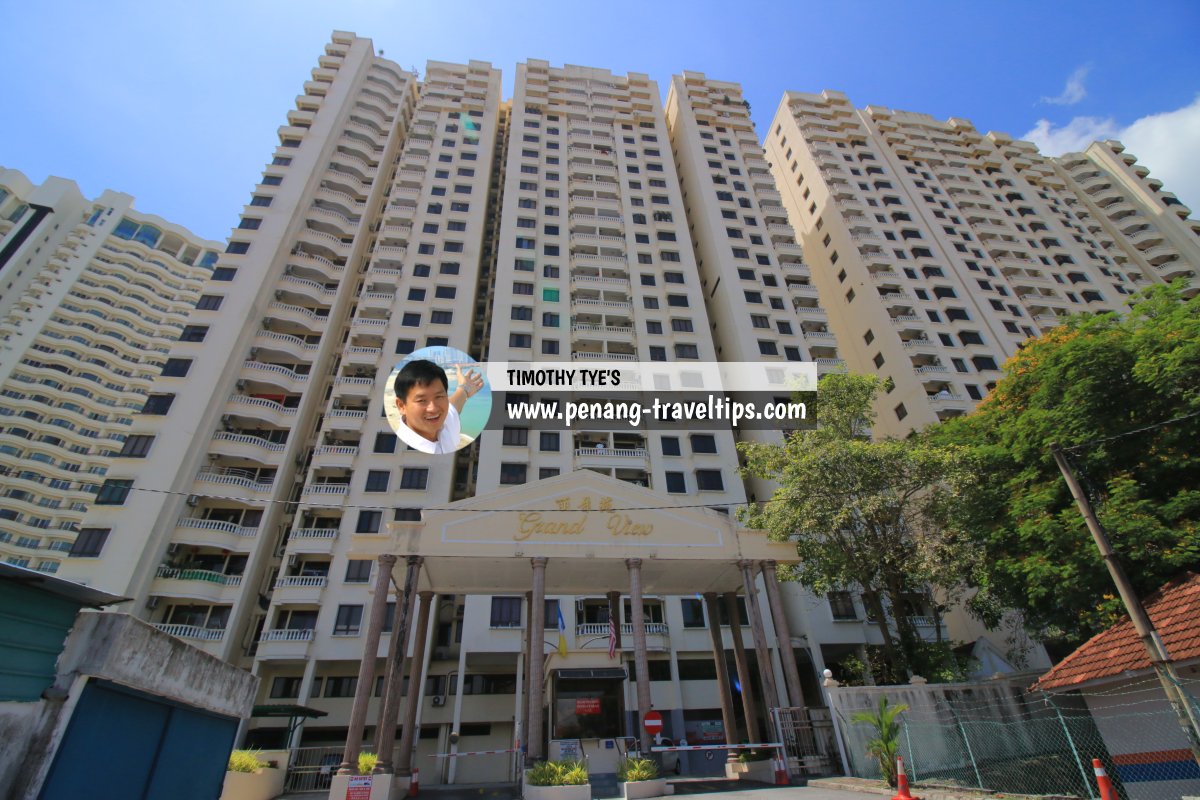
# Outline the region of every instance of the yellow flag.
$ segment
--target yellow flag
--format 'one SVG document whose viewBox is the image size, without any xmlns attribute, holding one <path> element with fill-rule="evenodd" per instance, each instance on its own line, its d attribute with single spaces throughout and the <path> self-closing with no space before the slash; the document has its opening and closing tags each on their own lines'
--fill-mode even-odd
<svg viewBox="0 0 1200 800">
<path fill-rule="evenodd" d="M 567 645 L 565 636 L 566 628 L 563 616 L 561 610 L 560 606 L 557 613 L 558 631 L 558 637 L 557 650 L 559 655 L 563 657 L 567 657 Z"/>
</svg>

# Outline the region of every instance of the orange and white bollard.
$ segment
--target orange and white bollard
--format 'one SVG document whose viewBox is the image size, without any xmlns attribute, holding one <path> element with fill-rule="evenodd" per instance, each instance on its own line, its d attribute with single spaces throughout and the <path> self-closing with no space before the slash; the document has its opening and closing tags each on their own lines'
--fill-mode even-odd
<svg viewBox="0 0 1200 800">
<path fill-rule="evenodd" d="M 920 800 L 920 798 L 914 797 L 910 792 L 908 781 L 906 774 L 902 757 L 897 756 L 897 776 L 898 792 L 891 800 Z M 1108 797 L 1103 800 L 1109 800 Z M 1110 800 L 1116 800 L 1115 797 Z"/>
<path fill-rule="evenodd" d="M 1100 759 L 1093 759 L 1092 763 L 1100 792 L 1101 800 L 1118 800 L 1118 796 L 1110 778 L 1108 777 Z"/>
<path fill-rule="evenodd" d="M 790 785 L 790 780 L 785 757 L 781 755 L 776 755 L 773 761 L 775 782 L 774 785 L 781 786 L 786 786 Z"/>
<path fill-rule="evenodd" d="M 408 794 L 409 797 L 417 797 L 419 790 L 419 769 L 414 767 L 412 771 Z"/>
</svg>

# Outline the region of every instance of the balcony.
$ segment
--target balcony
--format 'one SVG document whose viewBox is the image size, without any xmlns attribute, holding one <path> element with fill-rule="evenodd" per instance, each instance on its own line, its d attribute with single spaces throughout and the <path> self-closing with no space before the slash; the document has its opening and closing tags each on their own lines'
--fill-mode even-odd
<svg viewBox="0 0 1200 800">
<path fill-rule="evenodd" d="M 179 639 L 206 641 L 218 641 L 224 638 L 225 629 L 211 629 L 198 626 L 177 624 L 155 623 L 152 625 L 160 631 Z"/>
<path fill-rule="evenodd" d="M 296 407 L 288 407 L 271 400 L 238 394 L 229 396 L 227 410 L 229 414 L 267 422 L 274 424 L 278 427 L 290 428 L 297 412 Z"/>
<path fill-rule="evenodd" d="M 573 361 L 619 361 L 636 362 L 639 358 L 634 354 L 611 353 L 599 352 L 573 352 L 571 357 Z"/>
<path fill-rule="evenodd" d="M 366 411 L 362 409 L 333 408 L 325 417 L 325 427 L 335 430 L 347 430 L 356 431 L 360 430 L 362 423 L 366 416 Z"/>
<path fill-rule="evenodd" d="M 256 656 L 261 659 L 301 659 L 305 657 L 314 634 L 312 629 L 284 629 L 263 630 L 259 637 Z"/>
<path fill-rule="evenodd" d="M 250 540 L 257 536 L 258 531 L 257 527 L 246 527 L 220 520 L 195 518 L 184 516 L 177 521 L 174 539 L 180 543 L 198 546 L 213 546 L 235 552 L 248 550 L 251 545 Z"/>
<path fill-rule="evenodd" d="M 205 467 L 198 471 L 195 481 L 225 486 L 233 486 L 260 494 L 270 494 L 273 488 L 273 480 L 267 481 L 259 481 L 254 470 L 224 469 Z"/>
<path fill-rule="evenodd" d="M 243 375 L 245 380 L 252 381 L 282 388 L 288 393 L 301 394 L 307 387 L 309 375 L 301 374 L 281 365 L 261 362 L 256 360 L 248 360 L 243 363 Z"/>
<path fill-rule="evenodd" d="M 302 497 L 319 497 L 332 498 L 343 497 L 349 493 L 349 484 L 341 483 L 311 483 L 304 486 Z"/>
<path fill-rule="evenodd" d="M 150 591 L 153 595 L 188 598 L 213 602 L 232 598 L 225 590 L 241 586 L 242 575 L 228 575 L 211 570 L 168 567 L 164 565 L 159 567 Z"/>
<path fill-rule="evenodd" d="M 286 444 L 251 435 L 224 431 L 217 431 L 213 436 L 210 453 L 238 458 L 244 458 L 264 463 L 268 463 L 278 454 L 284 451 Z"/>
<path fill-rule="evenodd" d="M 317 602 L 323 589 L 327 584 L 327 577 L 323 576 L 302 575 L 302 576 L 279 576 L 274 584 L 273 599 L 277 603 L 296 602 Z"/>
<path fill-rule="evenodd" d="M 340 532 L 338 528 L 299 528 L 293 530 L 288 539 L 288 551 L 294 553 L 317 554 L 330 554 Z"/>
</svg>

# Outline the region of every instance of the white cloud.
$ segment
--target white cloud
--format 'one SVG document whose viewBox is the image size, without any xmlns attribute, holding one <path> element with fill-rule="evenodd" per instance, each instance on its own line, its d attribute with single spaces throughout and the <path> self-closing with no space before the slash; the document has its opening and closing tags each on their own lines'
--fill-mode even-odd
<svg viewBox="0 0 1200 800">
<path fill-rule="evenodd" d="M 1091 68 L 1091 64 L 1086 64 L 1076 69 L 1069 77 L 1061 94 L 1056 97 L 1042 97 L 1040 102 L 1056 105 L 1073 105 L 1078 103 L 1086 97 L 1087 91 L 1084 85 L 1084 81 Z"/>
<path fill-rule="evenodd" d="M 1200 200 L 1200 108 L 1200 94 L 1190 104 L 1172 111 L 1145 116 L 1122 128 L 1112 118 L 1076 117 L 1065 125 L 1057 126 L 1043 118 L 1022 137 L 1037 144 L 1043 154 L 1055 156 L 1068 152 L 1082 152 L 1091 142 L 1106 139 L 1119 139 L 1130 153 L 1151 171 L 1151 175 L 1163 181 L 1165 190 L 1175 193 L 1186 204 L 1195 209 Z"/>
</svg>

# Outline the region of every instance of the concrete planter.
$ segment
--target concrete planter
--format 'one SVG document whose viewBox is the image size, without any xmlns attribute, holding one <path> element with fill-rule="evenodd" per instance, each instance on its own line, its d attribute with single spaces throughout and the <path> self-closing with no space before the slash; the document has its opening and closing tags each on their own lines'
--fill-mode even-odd
<svg viewBox="0 0 1200 800">
<path fill-rule="evenodd" d="M 565 786 L 538 786 L 524 785 L 522 796 L 524 800 L 591 800 L 591 783 L 583 785 Z"/>
<path fill-rule="evenodd" d="M 265 768 L 252 773 L 227 771 L 220 800 L 270 800 L 282 794 L 286 771 L 278 768 Z"/>
<path fill-rule="evenodd" d="M 620 783 L 623 797 L 627 800 L 641 800 L 645 798 L 653 798 L 665 796 L 672 793 L 668 787 L 666 778 L 657 778 L 652 780 Z"/>
<path fill-rule="evenodd" d="M 725 767 L 727 778 L 738 780 L 755 781 L 770 784 L 774 784 L 774 763 L 771 759 L 762 761 L 744 762 L 727 762 Z"/>
</svg>

